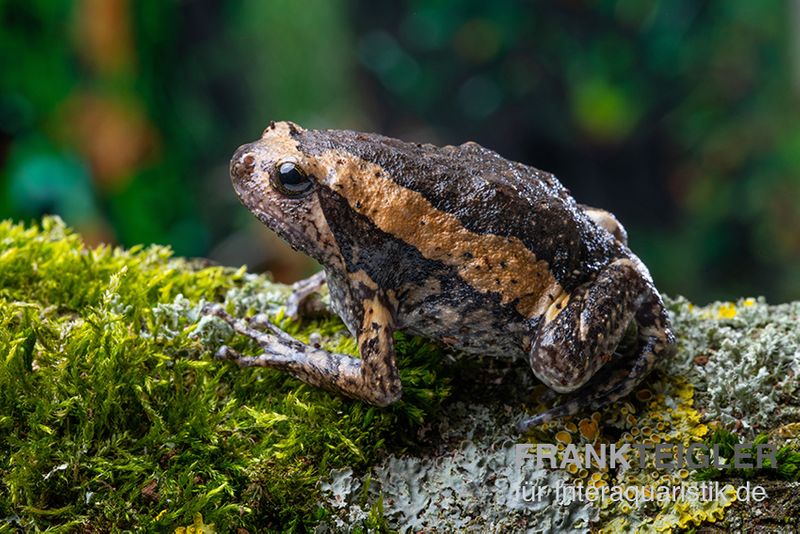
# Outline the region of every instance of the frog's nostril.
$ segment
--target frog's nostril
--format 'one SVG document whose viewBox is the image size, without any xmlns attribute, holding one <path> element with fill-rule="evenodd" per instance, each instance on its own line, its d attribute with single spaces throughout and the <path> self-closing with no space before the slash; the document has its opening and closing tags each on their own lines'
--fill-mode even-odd
<svg viewBox="0 0 800 534">
<path fill-rule="evenodd" d="M 237 150 L 231 160 L 230 167 L 230 173 L 232 178 L 239 180 L 243 180 L 248 178 L 252 175 L 255 165 L 255 158 L 249 150 L 251 145 L 243 145 Z"/>
</svg>

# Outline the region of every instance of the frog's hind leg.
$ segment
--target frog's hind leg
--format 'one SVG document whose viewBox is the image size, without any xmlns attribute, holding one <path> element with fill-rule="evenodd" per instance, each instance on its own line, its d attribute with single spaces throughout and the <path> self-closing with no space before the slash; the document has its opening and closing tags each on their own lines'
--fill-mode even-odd
<svg viewBox="0 0 800 534">
<path fill-rule="evenodd" d="M 616 240 L 627 246 L 627 232 L 625 228 L 613 214 L 605 210 L 581 204 L 580 207 L 587 216 L 596 224 L 610 233 Z"/>
<path fill-rule="evenodd" d="M 531 366 L 537 376 L 552 389 L 560 393 L 574 393 L 565 402 L 552 409 L 522 421 L 518 426 L 520 432 L 558 417 L 570 415 L 586 410 L 594 410 L 629 394 L 652 369 L 658 359 L 670 350 L 674 342 L 667 325 L 667 316 L 660 298 L 647 277 L 642 276 L 631 260 L 622 259 L 609 266 L 594 282 L 575 294 L 571 302 L 553 318 L 541 326 L 539 335 L 531 351 Z M 637 347 L 631 357 L 611 362 L 614 352 L 628 325 L 634 319 L 638 326 Z M 594 375 L 601 380 L 589 381 Z"/>
<path fill-rule="evenodd" d="M 598 381 L 593 380 L 588 384 L 576 392 L 570 395 L 556 407 L 519 422 L 517 426 L 520 432 L 524 432 L 533 427 L 560 417 L 574 415 L 580 412 L 594 411 L 626 396 L 633 391 L 650 372 L 659 358 L 670 346 L 660 347 L 654 339 L 649 339 L 637 352 L 635 358 L 622 360 L 625 365 L 616 365 L 611 369 L 600 371 L 596 377 Z"/>
</svg>

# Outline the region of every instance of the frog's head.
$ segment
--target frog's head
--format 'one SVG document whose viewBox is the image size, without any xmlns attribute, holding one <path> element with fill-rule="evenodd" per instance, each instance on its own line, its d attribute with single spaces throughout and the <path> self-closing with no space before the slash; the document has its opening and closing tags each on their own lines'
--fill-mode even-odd
<svg viewBox="0 0 800 534">
<path fill-rule="evenodd" d="M 230 174 L 234 188 L 242 203 L 264 224 L 278 234 L 294 248 L 311 256 L 324 264 L 336 261 L 338 254 L 336 244 L 320 205 L 319 190 L 322 169 L 313 158 L 304 153 L 298 139 L 303 129 L 291 122 L 271 122 L 259 140 L 239 147 L 232 158 L 230 165 Z"/>
<path fill-rule="evenodd" d="M 359 252 L 366 248 L 383 252 L 370 254 L 369 262 L 396 262 L 396 255 L 387 251 L 396 249 L 396 243 L 415 243 L 420 240 L 431 246 L 441 245 L 431 234 L 439 227 L 421 228 L 419 221 L 434 221 L 442 217 L 421 196 L 394 182 L 390 175 L 415 176 L 404 164 L 420 159 L 412 156 L 402 157 L 398 147 L 417 147 L 381 136 L 344 130 L 306 130 L 290 122 L 273 122 L 267 127 L 260 140 L 239 147 L 232 159 L 230 169 L 232 182 L 241 201 L 264 224 L 277 233 L 293 247 L 313 257 L 327 268 L 338 270 L 365 262 L 367 257 Z"/>
</svg>

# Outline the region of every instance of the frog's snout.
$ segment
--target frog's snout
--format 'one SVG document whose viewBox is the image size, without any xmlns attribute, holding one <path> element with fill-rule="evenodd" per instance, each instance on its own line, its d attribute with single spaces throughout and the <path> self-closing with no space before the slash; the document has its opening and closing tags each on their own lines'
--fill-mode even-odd
<svg viewBox="0 0 800 534">
<path fill-rule="evenodd" d="M 240 146 L 236 151 L 233 156 L 230 163 L 230 176 L 235 186 L 239 186 L 247 181 L 252 177 L 255 167 L 255 156 L 253 155 L 252 143 Z"/>
</svg>

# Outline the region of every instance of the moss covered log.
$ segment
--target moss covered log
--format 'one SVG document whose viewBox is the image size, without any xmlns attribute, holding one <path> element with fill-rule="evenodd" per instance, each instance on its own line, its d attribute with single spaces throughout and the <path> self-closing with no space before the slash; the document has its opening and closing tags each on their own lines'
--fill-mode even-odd
<svg viewBox="0 0 800 534">
<path fill-rule="evenodd" d="M 0 222 L 0 531 L 104 532 L 117 530 L 236 532 L 336 530 L 355 524 L 360 529 L 476 529 L 500 531 L 523 528 L 679 530 L 712 523 L 733 527 L 797 528 L 797 443 L 800 432 L 800 333 L 800 304 L 772 307 L 751 298 L 699 308 L 682 299 L 668 301 L 679 339 L 679 350 L 634 395 L 599 412 L 549 424 L 523 437 L 513 433 L 514 422 L 536 406 L 536 385 L 525 363 L 456 357 L 422 340 L 397 337 L 404 400 L 387 409 L 378 409 L 310 387 L 282 373 L 265 369 L 243 369 L 213 356 L 224 342 L 245 354 L 257 354 L 257 347 L 232 333 L 225 323 L 201 313 L 204 303 L 221 302 L 233 315 L 269 314 L 276 324 L 305 342 L 312 336 L 326 349 L 356 354 L 355 344 L 337 318 L 292 323 L 282 315 L 288 288 L 248 272 L 173 257 L 164 247 L 88 248 L 59 219 L 49 218 L 34 226 Z M 719 439 L 752 439 L 761 433 L 782 446 L 783 472 L 678 473 L 536 470 L 524 481 L 512 473 L 515 442 L 618 443 L 639 439 L 692 442 Z M 549 500 L 528 504 L 515 497 L 521 483 L 535 487 L 573 480 L 594 484 L 641 484 L 655 476 L 668 485 L 702 476 L 733 482 L 741 479 L 766 480 L 774 492 L 758 514 L 730 498 L 681 506 L 558 505 Z"/>
<path fill-rule="evenodd" d="M 248 354 L 258 353 L 246 340 L 235 339 L 225 324 L 199 313 L 204 301 L 224 302 L 229 312 L 239 314 L 270 313 L 281 326 L 303 341 L 316 331 L 328 349 L 357 354 L 354 343 L 337 319 L 298 325 L 282 319 L 281 308 L 287 289 L 241 269 L 206 266 L 172 257 L 168 249 L 157 246 L 127 250 L 105 247 L 89 249 L 57 219 L 45 219 L 39 227 L 0 223 L 0 532 L 17 528 L 100 531 L 119 529 L 165 531 L 194 523 L 197 514 L 219 531 L 308 528 L 326 517 L 317 482 L 333 468 L 366 468 L 383 449 L 407 447 L 408 430 L 420 425 L 448 394 L 447 379 L 437 375 L 435 348 L 420 341 L 401 339 L 398 346 L 403 364 L 404 401 L 384 411 L 309 387 L 279 372 L 263 369 L 242 369 L 212 357 L 223 340 Z"/>
</svg>

